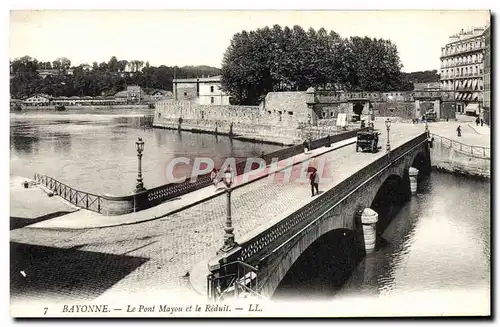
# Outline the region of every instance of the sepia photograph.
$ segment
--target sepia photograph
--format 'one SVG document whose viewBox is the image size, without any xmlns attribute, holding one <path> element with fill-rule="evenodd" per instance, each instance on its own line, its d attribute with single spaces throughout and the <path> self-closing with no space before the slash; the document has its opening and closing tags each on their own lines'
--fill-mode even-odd
<svg viewBox="0 0 500 327">
<path fill-rule="evenodd" d="M 491 13 L 488 9 L 448 10 L 215 10 L 176 9 L 116 10 L 10 9 L 9 14 L 8 51 L 10 72 L 9 153 L 9 311 L 12 318 L 192 318 L 319 317 L 323 318 L 402 317 L 492 317 L 491 216 L 491 132 Z"/>
</svg>

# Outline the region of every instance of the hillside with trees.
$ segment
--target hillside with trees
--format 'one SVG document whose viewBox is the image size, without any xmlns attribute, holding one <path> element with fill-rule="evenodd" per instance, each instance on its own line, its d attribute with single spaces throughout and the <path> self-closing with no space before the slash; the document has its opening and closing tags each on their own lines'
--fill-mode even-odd
<svg viewBox="0 0 500 327">
<path fill-rule="evenodd" d="M 146 90 L 153 89 L 172 90 L 172 81 L 175 73 L 175 78 L 190 78 L 219 75 L 221 71 L 217 68 L 206 66 L 197 66 L 173 67 L 162 65 L 158 67 L 152 66 L 147 62 L 136 60 L 119 60 L 114 56 L 107 62 L 84 64 L 77 66 L 71 66 L 71 61 L 66 58 L 59 58 L 51 62 L 39 62 L 37 59 L 27 56 L 10 61 L 11 70 L 10 93 L 12 98 L 23 98 L 38 93 L 43 93 L 54 96 L 88 96 L 111 95 L 126 88 L 126 85 L 138 85 Z M 43 78 L 42 74 L 44 70 L 49 70 L 54 73 Z M 72 74 L 68 74 L 71 69 Z"/>
<path fill-rule="evenodd" d="M 408 73 L 402 73 L 403 75 L 403 79 L 413 84 L 414 83 L 428 83 L 439 82 L 440 80 L 440 76 L 437 72 L 437 70 L 429 70 L 425 71 L 421 71 Z"/>
</svg>

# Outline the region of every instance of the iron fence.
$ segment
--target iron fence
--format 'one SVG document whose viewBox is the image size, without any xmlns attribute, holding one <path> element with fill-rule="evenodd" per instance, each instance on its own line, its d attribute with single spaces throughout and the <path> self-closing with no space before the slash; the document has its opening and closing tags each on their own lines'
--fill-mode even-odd
<svg viewBox="0 0 500 327">
<path fill-rule="evenodd" d="M 491 158 L 490 152 L 490 148 L 480 146 L 468 145 L 451 139 L 434 134 L 430 134 L 435 138 L 439 139 L 439 144 L 440 142 L 441 147 L 449 148 L 462 153 L 475 157 L 489 159 Z"/>
<path fill-rule="evenodd" d="M 78 207 L 93 211 L 101 214 L 101 205 L 102 199 L 100 196 L 90 193 L 77 190 L 55 179 L 45 175 L 35 173 L 34 177 L 34 181 L 44 186 L 55 194 L 63 198 L 74 205 Z"/>
</svg>

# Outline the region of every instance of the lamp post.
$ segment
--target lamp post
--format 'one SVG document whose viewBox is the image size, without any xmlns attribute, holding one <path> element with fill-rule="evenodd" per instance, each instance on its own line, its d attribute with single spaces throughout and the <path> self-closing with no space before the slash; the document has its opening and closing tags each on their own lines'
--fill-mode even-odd
<svg viewBox="0 0 500 327">
<path fill-rule="evenodd" d="M 223 181 L 226 186 L 227 202 L 227 207 L 226 226 L 224 229 L 225 233 L 224 238 L 224 244 L 222 248 L 221 248 L 219 252 L 226 253 L 233 249 L 236 244 L 233 233 L 234 229 L 232 226 L 231 207 L 231 186 L 233 182 L 233 173 L 230 167 L 227 167 L 224 173 Z"/>
<path fill-rule="evenodd" d="M 385 123 L 387 130 L 387 136 L 386 151 L 388 152 L 390 151 L 390 147 L 389 134 L 391 122 L 389 118 L 387 118 L 385 122 Z"/>
<path fill-rule="evenodd" d="M 136 193 L 141 192 L 146 190 L 143 183 L 142 174 L 142 163 L 141 165 L 142 157 L 142 153 L 144 149 L 144 143 L 142 140 L 142 138 L 138 138 L 138 142 L 137 140 L 136 145 L 138 160 L 138 174 L 135 191 Z"/>
<path fill-rule="evenodd" d="M 308 126 L 309 124 L 308 140 L 309 145 L 308 147 L 310 152 L 312 149 L 312 134 L 311 127 L 312 123 L 311 119 L 311 115 L 309 112 L 308 117 Z"/>
</svg>

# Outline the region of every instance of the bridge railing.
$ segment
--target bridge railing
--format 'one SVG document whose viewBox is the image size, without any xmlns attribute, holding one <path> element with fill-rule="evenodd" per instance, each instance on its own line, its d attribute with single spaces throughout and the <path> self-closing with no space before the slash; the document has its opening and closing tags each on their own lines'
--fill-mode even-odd
<svg viewBox="0 0 500 327">
<path fill-rule="evenodd" d="M 232 296 L 237 297 L 243 293 L 252 296 L 260 297 L 260 295 L 257 291 L 259 285 L 258 280 L 258 269 L 244 262 L 238 261 L 234 261 L 221 266 L 219 270 L 225 273 L 217 276 L 213 274 L 207 275 L 207 293 L 208 299 L 217 302 Z"/>
<path fill-rule="evenodd" d="M 358 132 L 364 130 L 368 128 L 364 128 L 346 132 L 345 132 L 324 137 L 319 139 L 313 140 L 311 146 L 311 150 L 319 148 L 324 146 L 328 146 L 332 143 L 336 143 L 356 136 Z M 305 145 L 301 144 L 278 150 L 271 153 L 265 154 L 261 157 L 265 160 L 267 165 L 271 164 L 273 158 L 278 158 L 279 160 L 283 160 L 297 155 L 304 152 L 304 146 Z"/>
<path fill-rule="evenodd" d="M 34 177 L 34 181 L 44 186 L 55 194 L 63 198 L 74 205 L 78 207 L 93 211 L 101 214 L 101 204 L 102 200 L 101 196 L 90 193 L 77 190 L 55 179 L 45 175 L 35 173 Z"/>
<path fill-rule="evenodd" d="M 136 194 L 124 196 L 101 196 L 90 193 L 77 190 L 53 178 L 40 174 L 35 174 L 35 180 L 42 184 L 55 193 L 78 207 L 104 214 L 111 215 L 118 215 L 138 211 L 156 206 L 164 202 L 203 188 L 212 185 L 210 173 L 196 176 L 193 182 L 189 176 L 180 182 L 165 184 Z M 283 149 L 267 154 L 261 156 L 265 161 L 267 165 L 271 164 L 273 159 L 283 160 L 304 152 L 304 147 L 302 144 Z M 314 149 L 356 136 L 357 130 L 315 140 L 312 143 Z M 241 160 L 236 163 L 236 175 L 240 175 L 244 173 L 247 165 L 247 160 Z M 253 170 L 259 167 L 258 163 L 253 163 L 251 169 Z"/>
<path fill-rule="evenodd" d="M 341 182 L 336 186 L 318 197 L 315 201 L 310 202 L 276 224 L 256 235 L 250 239 L 240 244 L 240 251 L 238 252 L 236 260 L 252 263 L 254 259 L 263 257 L 270 249 L 272 244 L 280 244 L 292 237 L 294 233 L 314 219 L 331 208 L 332 203 L 336 203 L 352 191 L 358 186 L 360 181 L 366 180 L 385 167 L 395 162 L 399 158 L 407 152 L 427 141 L 427 134 L 423 133 L 412 140 L 393 150 L 386 155 L 378 159 Z"/>
<path fill-rule="evenodd" d="M 435 139 L 435 141 L 439 141 L 442 147 L 450 148 L 456 151 L 476 157 L 482 158 L 491 159 L 490 148 L 486 147 L 470 145 L 459 142 L 436 134 L 431 134 Z"/>
</svg>

